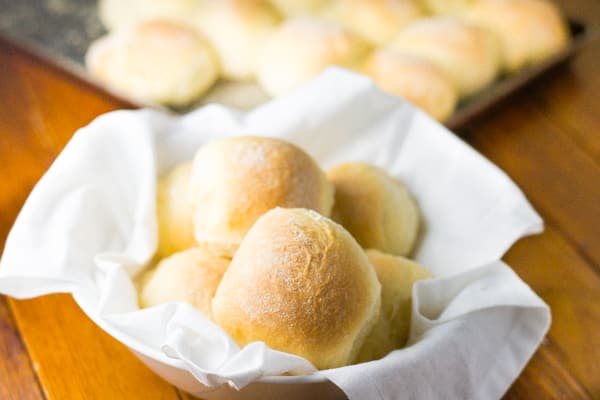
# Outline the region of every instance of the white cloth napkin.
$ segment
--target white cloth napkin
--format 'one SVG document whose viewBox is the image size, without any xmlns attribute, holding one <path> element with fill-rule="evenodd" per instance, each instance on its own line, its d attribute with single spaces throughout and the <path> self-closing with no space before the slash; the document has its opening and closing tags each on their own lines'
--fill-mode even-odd
<svg viewBox="0 0 600 400">
<path fill-rule="evenodd" d="M 229 384 L 238 388 L 267 375 L 312 373 L 313 365 L 299 357 L 275 351 L 258 342 L 240 349 L 222 330 L 184 303 L 171 303 L 139 311 L 131 278 L 145 267 L 156 249 L 155 186 L 157 178 L 176 164 L 191 159 L 199 146 L 215 138 L 248 134 L 280 137 L 300 145 L 325 167 L 344 161 L 361 160 L 379 165 L 405 182 L 421 206 L 425 231 L 414 258 L 433 272 L 437 278 L 415 284 L 411 346 L 373 362 L 320 372 L 337 384 L 352 399 L 412 399 L 466 398 L 491 399 L 500 397 L 528 361 L 550 325 L 549 308 L 499 259 L 518 238 L 542 230 L 542 221 L 513 182 L 499 169 L 410 104 L 378 91 L 368 79 L 334 67 L 296 92 L 244 114 L 212 104 L 180 118 L 149 110 L 114 112 L 101 116 L 77 133 L 31 193 L 9 235 L 0 264 L 0 292 L 20 298 L 59 292 L 73 293 L 80 306 L 102 327 L 134 350 L 189 371 L 206 386 Z"/>
</svg>

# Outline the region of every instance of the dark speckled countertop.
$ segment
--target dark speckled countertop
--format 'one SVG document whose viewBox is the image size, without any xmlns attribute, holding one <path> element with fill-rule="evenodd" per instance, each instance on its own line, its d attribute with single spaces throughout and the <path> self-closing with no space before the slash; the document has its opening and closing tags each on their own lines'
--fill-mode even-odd
<svg viewBox="0 0 600 400">
<path fill-rule="evenodd" d="M 30 45 L 53 58 L 58 58 L 62 61 L 82 66 L 86 49 L 90 42 L 105 32 L 97 16 L 96 9 L 96 0 L 0 0 L 0 32 L 7 36 Z"/>
</svg>

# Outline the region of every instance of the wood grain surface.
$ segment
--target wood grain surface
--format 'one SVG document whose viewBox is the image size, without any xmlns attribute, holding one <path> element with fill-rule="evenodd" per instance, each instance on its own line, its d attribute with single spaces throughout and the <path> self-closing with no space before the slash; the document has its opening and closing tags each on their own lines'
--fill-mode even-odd
<svg viewBox="0 0 600 400">
<path fill-rule="evenodd" d="M 10 400 L 35 400 L 43 398 L 36 376 L 25 348 L 21 340 L 21 337 L 7 304 L 6 299 L 0 296 L 0 398 Z"/>
<path fill-rule="evenodd" d="M 168 400 L 178 398 L 177 390 L 146 367 L 125 347 L 117 342 L 97 327 L 77 306 L 70 295 L 52 295 L 23 301 L 9 300 L 19 324 L 19 329 L 25 341 L 31 358 L 41 365 L 37 374 L 47 396 L 51 399 L 137 399 L 155 399 Z"/>
<path fill-rule="evenodd" d="M 547 223 L 544 234 L 521 240 L 504 258 L 514 269 L 552 308 L 553 322 L 549 335 L 505 397 L 511 399 L 600 399 L 600 264 L 600 64 L 600 40 L 588 45 L 575 60 L 545 76 L 469 125 L 461 134 L 465 140 L 503 169 L 519 184 Z M 67 295 L 52 295 L 29 300 L 0 299 L 0 399 L 178 399 L 189 398 L 151 372 L 124 347 L 93 324 Z M 102 113 L 129 105 L 110 96 L 0 39 L 0 219 L 0 251 L 17 214 L 30 191 L 76 130 Z M 568 14 L 596 26 L 600 25 L 600 2 L 596 0 L 562 0 Z"/>
</svg>

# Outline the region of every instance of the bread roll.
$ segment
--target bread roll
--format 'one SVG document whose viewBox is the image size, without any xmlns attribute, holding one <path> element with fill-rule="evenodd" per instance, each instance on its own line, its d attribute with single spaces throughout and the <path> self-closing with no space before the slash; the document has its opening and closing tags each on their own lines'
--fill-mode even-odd
<svg viewBox="0 0 600 400">
<path fill-rule="evenodd" d="M 377 278 L 381 284 L 381 312 L 374 327 L 361 349 L 356 360 L 358 362 L 365 362 L 380 359 L 391 351 L 405 346 L 410 332 L 410 328 L 412 289 L 414 283 L 419 280 L 431 278 L 431 273 L 415 262 L 407 258 L 394 256 L 390 254 L 383 253 L 378 250 L 371 249 L 366 251 L 367 255 L 377 274 Z"/>
<path fill-rule="evenodd" d="M 371 77 L 380 88 L 391 94 L 402 97 L 423 110 L 437 120 L 444 121 L 454 112 L 458 99 L 458 93 L 452 80 L 439 68 L 427 60 L 390 49 L 379 49 L 370 56 L 365 65 L 364 72 Z"/>
<path fill-rule="evenodd" d="M 499 72 L 501 60 L 499 42 L 496 36 L 486 29 L 450 16 L 440 16 L 420 20 L 410 25 L 396 38 L 391 42 L 390 46 L 405 53 L 425 58 L 445 71 L 453 80 L 461 96 L 469 96 L 479 91 L 492 82 Z"/>
<path fill-rule="evenodd" d="M 86 65 L 91 75 L 116 91 L 144 102 L 154 102 L 177 106 L 186 104 L 206 91 L 216 81 L 218 74 L 218 67 L 216 58 L 209 44 L 193 30 L 168 21 L 147 21 L 123 30 L 116 31 L 95 41 L 88 50 L 86 57 Z"/>
<path fill-rule="evenodd" d="M 197 11 L 203 0 L 100 0 L 98 3 L 98 11 L 99 17 L 102 23 L 107 30 L 112 30 L 125 28 L 143 21 L 155 19 L 170 20 L 180 22 L 189 22 L 192 15 Z"/>
<path fill-rule="evenodd" d="M 365 362 L 381 358 L 393 350 L 404 347 L 408 338 L 410 329 L 412 286 L 418 280 L 427 279 L 432 277 L 431 273 L 415 262 L 405 258 L 389 255 L 376 250 L 367 250 L 367 255 L 377 274 L 378 279 L 382 286 L 382 299 L 380 315 L 375 325 L 360 351 L 357 360 L 359 362 Z"/>
<path fill-rule="evenodd" d="M 322 10 L 331 0 L 271 0 L 271 2 L 279 11 L 283 15 L 287 17 L 294 17 L 315 15 L 319 14 Z"/>
<path fill-rule="evenodd" d="M 555 54 L 567 46 L 569 39 L 569 33 L 566 25 L 557 6 L 548 1 L 542 0 L 479 0 L 465 14 L 467 19 L 487 27 L 498 35 L 501 41 L 504 64 L 505 69 L 509 72 L 513 72 L 527 65 L 539 62 Z"/>
<path fill-rule="evenodd" d="M 190 185 L 192 166 L 190 162 L 176 167 L 172 170 L 158 182 L 157 189 L 157 211 L 158 233 L 158 248 L 157 253 L 159 257 L 163 258 L 180 251 L 196 246 L 192 221 L 193 219 Z"/>
<path fill-rule="evenodd" d="M 265 40 L 271 33 L 280 21 L 281 17 L 267 0 L 215 0 L 206 2 L 194 19 L 194 25 L 208 38 L 218 54 L 224 78 L 234 80 L 248 80 L 254 78 L 258 56 L 263 48 Z"/>
<path fill-rule="evenodd" d="M 410 22 L 423 16 L 423 12 L 416 0 L 334 0 L 331 5 L 324 14 L 325 17 L 339 23 L 347 29 L 368 40 L 373 44 L 380 45 L 387 42 L 400 32 L 401 29 Z"/>
<path fill-rule="evenodd" d="M 224 274 L 231 260 L 231 254 L 227 250 L 216 245 L 208 244 L 200 244 L 199 246 L 170 256 L 162 260 L 155 269 L 148 272 L 144 279 L 140 297 L 141 307 L 148 307 L 171 301 L 181 301 L 186 302 L 197 308 L 205 316 L 212 319 L 211 301 Z"/>
<path fill-rule="evenodd" d="M 379 168 L 361 162 L 351 162 L 336 166 L 327 171 L 327 176 L 335 188 L 335 200 L 332 212 L 332 219 L 341 224 L 349 231 L 364 248 L 373 248 L 397 255 L 408 255 L 413 247 L 417 236 L 419 224 L 419 214 L 417 206 L 406 188 L 398 181 Z"/>
<path fill-rule="evenodd" d="M 351 68 L 357 66 L 365 57 L 369 49 L 367 44 L 357 36 L 332 23 L 313 19 L 304 18 L 300 19 L 287 20 L 269 39 L 259 61 L 258 68 L 258 81 L 268 94 L 277 96 L 288 92 L 317 75 L 328 66 L 335 65 Z"/>
<path fill-rule="evenodd" d="M 241 345 L 256 341 L 263 341 L 274 349 L 299 355 L 309 360 L 319 369 L 339 367 L 347 364 L 353 360 L 378 317 L 380 304 L 380 286 L 375 273 L 364 252 L 348 232 L 329 219 L 309 210 L 276 208 L 263 215 L 252 228 L 241 244 L 223 278 L 212 303 L 215 321 L 222 327 Z"/>
<path fill-rule="evenodd" d="M 249 229 L 262 214 L 275 207 L 299 207 L 312 209 L 329 216 L 333 201 L 333 188 L 319 167 L 312 158 L 297 146 L 278 139 L 254 137 L 237 137 L 212 142 L 199 149 L 194 161 L 192 182 L 195 236 L 199 242 L 206 241 L 233 244 L 238 244 Z"/>
</svg>

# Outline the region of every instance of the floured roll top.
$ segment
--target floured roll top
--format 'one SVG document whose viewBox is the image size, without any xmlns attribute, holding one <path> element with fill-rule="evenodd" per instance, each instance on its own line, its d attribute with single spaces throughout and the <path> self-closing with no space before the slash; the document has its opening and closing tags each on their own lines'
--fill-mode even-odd
<svg viewBox="0 0 600 400">
<path fill-rule="evenodd" d="M 212 303 L 215 321 L 222 327 L 241 345 L 254 341 L 263 341 L 273 348 L 305 357 L 320 369 L 339 367 L 348 364 L 353 360 L 378 317 L 380 305 L 380 286 L 374 270 L 362 249 L 345 229 L 329 219 L 309 210 L 276 208 L 263 215 L 250 230 L 240 246 L 223 278 Z"/>
<path fill-rule="evenodd" d="M 262 214 L 277 206 L 290 208 L 297 207 L 315 210 L 324 215 L 329 215 L 333 202 L 333 189 L 323 172 L 311 157 L 295 145 L 277 139 L 253 137 L 240 137 L 214 141 L 204 146 L 197 153 L 193 164 L 192 187 L 195 237 L 200 242 L 206 241 L 233 244 L 238 244 L 249 229 Z"/>
</svg>

